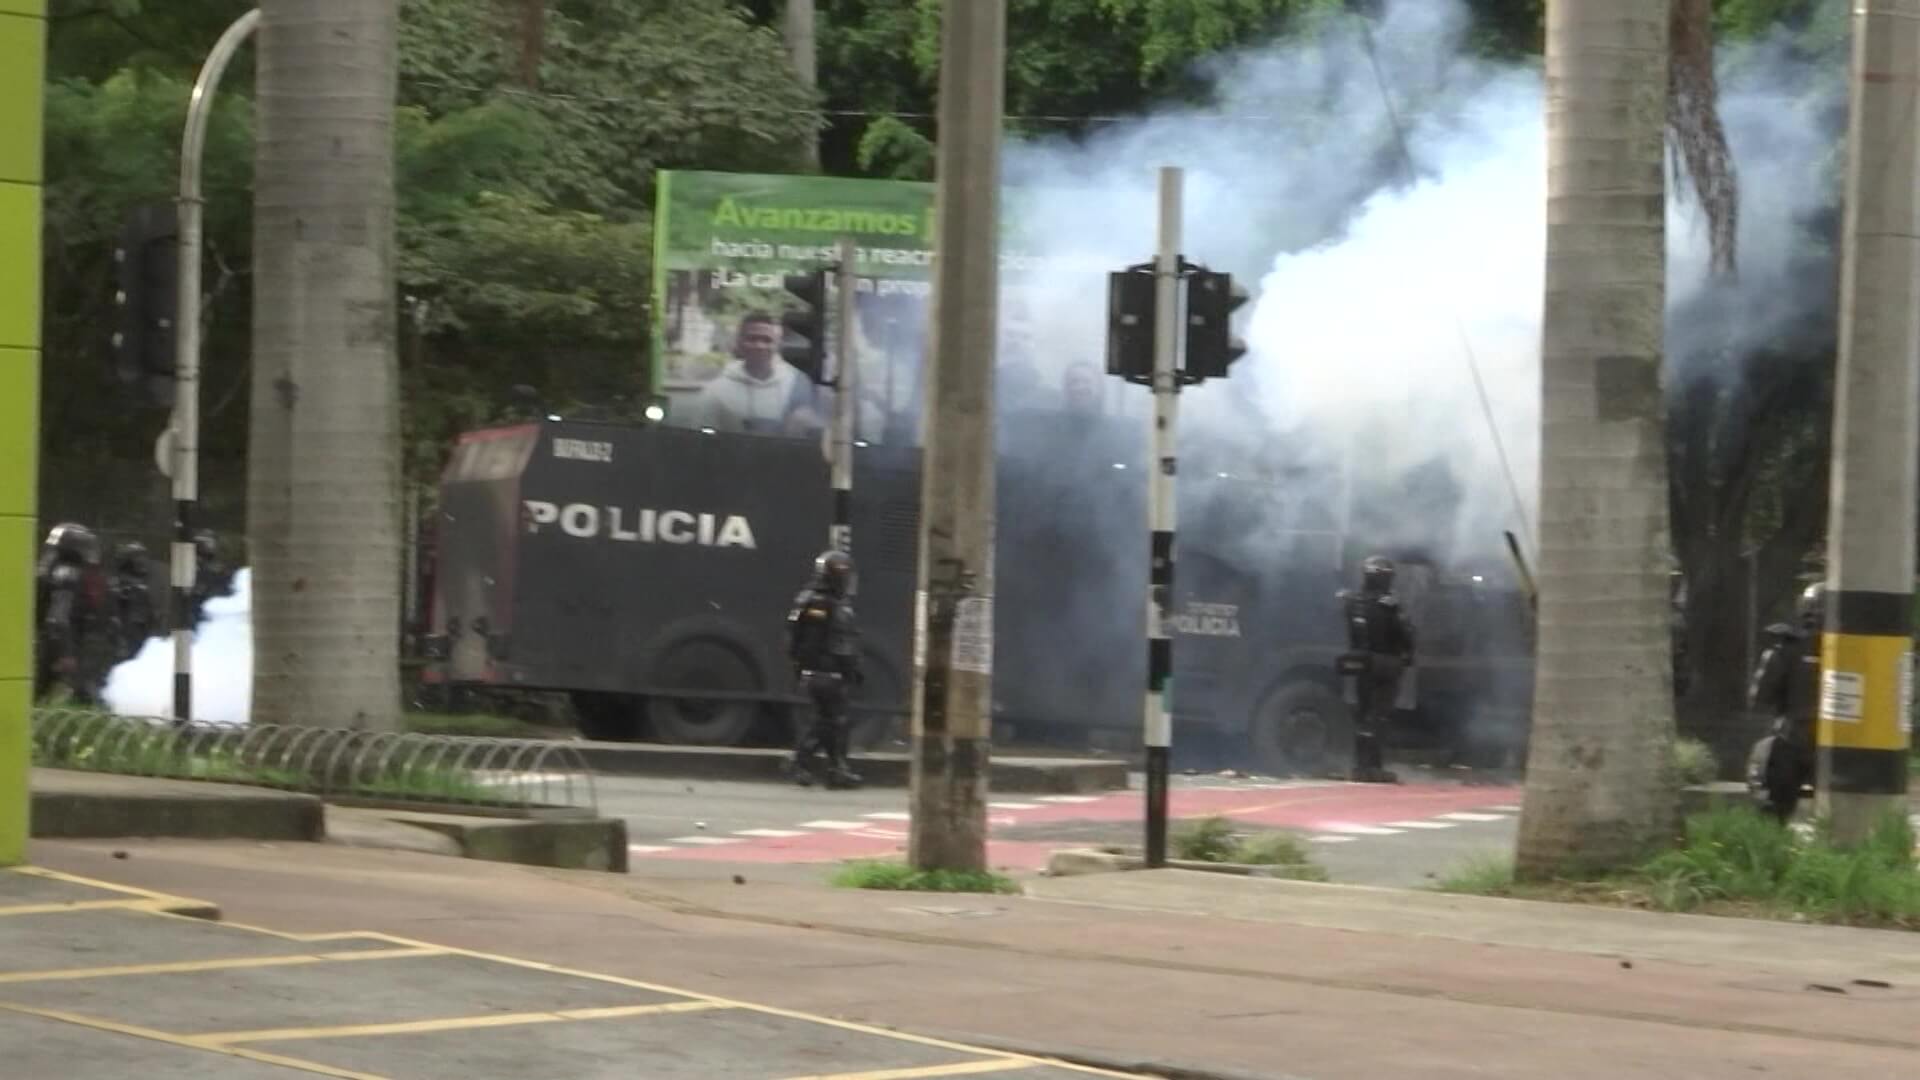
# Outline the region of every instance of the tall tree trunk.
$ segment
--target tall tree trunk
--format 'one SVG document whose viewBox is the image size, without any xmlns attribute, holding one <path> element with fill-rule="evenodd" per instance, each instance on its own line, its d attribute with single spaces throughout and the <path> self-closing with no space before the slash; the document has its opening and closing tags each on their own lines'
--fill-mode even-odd
<svg viewBox="0 0 1920 1080">
<path fill-rule="evenodd" d="M 254 669 L 253 714 L 256 722 L 385 729 L 398 726 L 399 428 L 395 339 L 393 125 L 396 86 L 397 0 L 263 0 L 258 49 L 258 121 L 255 192 L 255 299 L 248 508 L 253 583 Z"/>
<path fill-rule="evenodd" d="M 1669 512 L 1661 379 L 1665 285 L 1665 126 L 1667 122 L 1670 0 L 1549 0 L 1546 32 L 1546 87 L 1549 170 L 1547 258 L 1543 334 L 1539 633 L 1534 718 L 1516 869 L 1530 878 L 1585 866 L 1620 866 L 1667 839 L 1674 823 L 1677 794 L 1670 781 L 1674 719 L 1669 651 Z"/>
<path fill-rule="evenodd" d="M 784 36 L 798 79 L 810 90 L 817 90 L 817 25 L 815 0 L 786 0 L 784 15 Z M 817 168 L 820 162 L 818 137 L 817 133 L 808 139 L 802 151 L 808 164 Z"/>
</svg>

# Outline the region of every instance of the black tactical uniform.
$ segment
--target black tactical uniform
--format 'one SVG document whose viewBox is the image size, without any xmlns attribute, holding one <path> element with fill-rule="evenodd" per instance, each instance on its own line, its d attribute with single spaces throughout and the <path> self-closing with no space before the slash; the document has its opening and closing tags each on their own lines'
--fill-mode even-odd
<svg viewBox="0 0 1920 1080">
<path fill-rule="evenodd" d="M 75 703 L 88 706 L 99 702 L 110 666 L 111 632 L 105 581 L 101 571 L 99 541 L 91 531 L 81 525 L 66 523 L 55 526 L 47 536 L 36 572 L 36 644 L 35 701 L 44 699 L 59 683 L 67 686 Z"/>
<path fill-rule="evenodd" d="M 1798 625 L 1774 624 L 1767 628 L 1768 644 L 1757 665 L 1748 690 L 1748 707 L 1771 717 L 1770 733 L 1755 744 L 1748 758 L 1747 780 L 1750 793 L 1758 809 L 1785 822 L 1792 816 L 1805 788 L 1814 781 L 1820 675 L 1820 633 L 1825 586 L 1815 583 L 1802 593 L 1798 606 Z"/>
<path fill-rule="evenodd" d="M 788 767 L 791 778 L 806 787 L 816 780 L 814 760 L 823 753 L 827 759 L 826 784 L 831 788 L 855 787 L 861 779 L 851 770 L 848 759 L 850 735 L 847 713 L 849 686 L 862 682 L 859 634 L 851 598 L 855 591 L 855 570 L 850 555 L 831 550 L 817 557 L 813 582 L 798 595 L 788 618 L 789 653 L 801 691 L 811 699 L 815 714 L 799 740 Z"/>
<path fill-rule="evenodd" d="M 149 579 L 150 569 L 147 548 L 136 541 L 124 544 L 116 549 L 110 590 L 115 628 L 116 657 L 123 662 L 137 656 L 147 639 L 154 634 L 156 627 Z"/>
<path fill-rule="evenodd" d="M 1400 602 L 1392 593 L 1395 564 L 1381 556 L 1371 556 L 1364 562 L 1362 588 L 1341 592 L 1349 640 L 1349 651 L 1341 660 L 1341 671 L 1355 681 L 1355 760 L 1352 778 L 1357 781 L 1395 783 L 1398 777 L 1385 769 L 1380 742 L 1395 708 L 1403 674 L 1414 662 L 1415 634 Z"/>
</svg>

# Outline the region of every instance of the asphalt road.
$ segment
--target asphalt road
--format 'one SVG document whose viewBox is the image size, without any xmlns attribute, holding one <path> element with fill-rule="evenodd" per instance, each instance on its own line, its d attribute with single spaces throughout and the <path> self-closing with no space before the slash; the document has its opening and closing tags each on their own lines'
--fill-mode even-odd
<svg viewBox="0 0 1920 1080">
<path fill-rule="evenodd" d="M 1170 801 L 1176 821 L 1222 814 L 1247 831 L 1278 829 L 1300 833 L 1334 881 L 1385 886 L 1425 885 L 1479 858 L 1511 851 L 1520 796 L 1516 786 L 1465 784 L 1446 776 L 1409 770 L 1400 786 L 1361 785 L 1324 781 L 1277 781 L 1215 776 L 1176 776 Z M 671 862 L 810 866 L 896 854 L 906 846 L 909 823 L 907 792 L 897 789 L 829 791 L 766 783 L 700 782 L 604 777 L 597 781 L 601 812 L 627 820 L 634 864 L 655 873 Z M 1144 811 L 1138 777 L 1132 790 L 1093 796 L 1008 796 L 991 801 L 990 860 L 1012 873 L 1038 871 L 1052 851 L 1062 847 L 1139 843 Z"/>
</svg>

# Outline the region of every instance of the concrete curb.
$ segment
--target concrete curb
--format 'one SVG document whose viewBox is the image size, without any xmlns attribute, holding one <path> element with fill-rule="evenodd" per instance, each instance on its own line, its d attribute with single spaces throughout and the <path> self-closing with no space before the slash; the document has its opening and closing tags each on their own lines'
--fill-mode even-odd
<svg viewBox="0 0 1920 1080">
<path fill-rule="evenodd" d="M 1144 856 L 1097 849 L 1064 849 L 1053 852 L 1048 861 L 1046 876 L 1061 877 L 1142 870 L 1146 868 Z M 1261 877 L 1297 880 L 1296 874 L 1308 869 L 1308 864 L 1246 864 L 1170 859 L 1166 863 L 1166 868 L 1250 877 Z"/>
<path fill-rule="evenodd" d="M 409 811 L 381 811 L 378 816 L 393 825 L 430 831 L 453 841 L 460 857 L 569 870 L 585 870 L 625 874 L 628 870 L 629 848 L 625 821 L 616 818 L 585 818 L 516 820 Z M 373 845 L 372 837 L 360 842 Z"/>
<path fill-rule="evenodd" d="M 597 774 L 687 780 L 788 782 L 781 767 L 789 752 L 775 749 L 720 748 L 582 741 L 569 744 Z M 1085 794 L 1128 789 L 1128 762 L 1076 759 L 1004 758 L 991 761 L 989 787 L 996 794 Z M 882 753 L 854 757 L 853 765 L 868 787 L 905 787 L 909 784 L 910 758 L 903 754 Z"/>
<path fill-rule="evenodd" d="M 31 813 L 32 835 L 37 838 L 82 839 L 131 838 L 234 839 L 313 842 L 325 838 L 324 806 L 317 796 L 209 782 L 163 780 L 36 768 L 32 772 Z"/>
</svg>

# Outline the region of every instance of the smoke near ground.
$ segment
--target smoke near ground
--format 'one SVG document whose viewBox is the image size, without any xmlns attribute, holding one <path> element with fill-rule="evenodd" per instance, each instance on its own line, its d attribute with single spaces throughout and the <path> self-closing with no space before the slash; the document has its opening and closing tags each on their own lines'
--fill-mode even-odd
<svg viewBox="0 0 1920 1080">
<path fill-rule="evenodd" d="M 1047 383 L 1073 360 L 1099 359 L 1105 319 L 1106 271 L 1151 258 L 1155 236 L 1154 168 L 1165 163 L 1186 169 L 1185 252 L 1189 259 L 1231 272 L 1254 293 L 1244 332 L 1251 350 L 1228 380 L 1184 395 L 1183 454 L 1230 449 L 1229 458 L 1281 468 L 1292 492 L 1356 501 L 1355 527 L 1379 547 L 1420 547 L 1441 558 L 1497 557 L 1505 528 L 1530 540 L 1538 480 L 1538 374 L 1546 216 L 1544 111 L 1538 65 L 1495 64 L 1466 55 L 1467 10 L 1451 0 L 1399 0 L 1371 25 L 1352 17 L 1311 38 L 1222 58 L 1209 65 L 1212 100 L 1097 130 L 1085 139 L 1017 143 L 1007 150 L 1008 183 L 1023 190 L 1012 232 L 1060 268 L 1031 282 L 1009 282 L 1008 319 L 1037 319 Z M 1722 51 L 1722 108 L 1742 182 L 1741 278 L 1715 290 L 1714 310 L 1736 317 L 1674 327 L 1675 350 L 1696 364 L 1694 343 L 1711 333 L 1722 348 L 1753 344 L 1829 297 L 1828 283 L 1791 281 L 1797 219 L 1830 198 L 1840 71 L 1811 71 L 1775 42 Z M 1697 301 L 1708 284 L 1705 225 L 1676 180 L 1670 205 L 1670 301 L 1676 310 Z M 1146 391 L 1125 387 L 1129 410 L 1144 412 Z"/>
<path fill-rule="evenodd" d="M 234 577 L 232 595 L 213 598 L 206 605 L 206 618 L 197 631 L 193 648 L 193 719 L 205 723 L 241 725 L 249 721 L 252 676 L 252 647 L 250 613 L 250 570 L 242 569 Z M 105 693 L 106 703 L 115 714 L 150 717 L 172 715 L 174 648 L 170 637 L 150 638 L 137 656 L 117 667 L 111 674 Z"/>
</svg>

